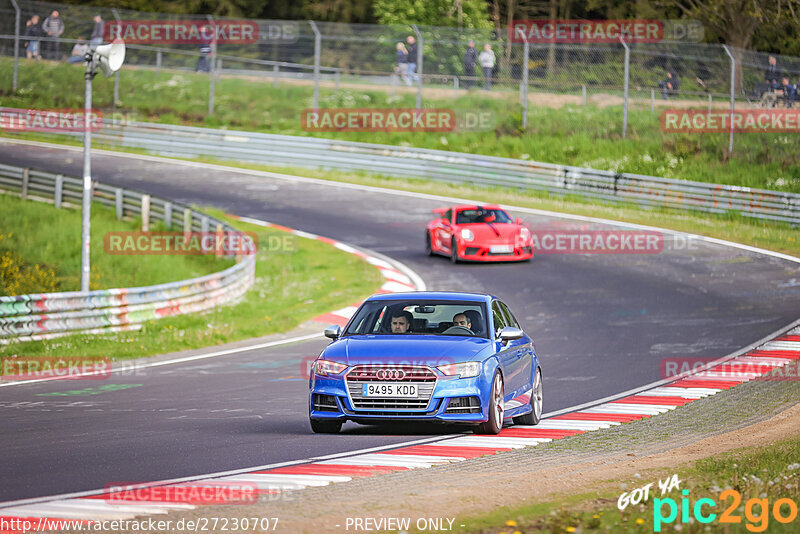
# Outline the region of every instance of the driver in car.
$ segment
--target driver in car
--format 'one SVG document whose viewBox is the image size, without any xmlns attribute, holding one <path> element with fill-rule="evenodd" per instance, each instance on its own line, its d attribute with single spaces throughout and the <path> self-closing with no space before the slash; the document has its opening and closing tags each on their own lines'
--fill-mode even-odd
<svg viewBox="0 0 800 534">
<path fill-rule="evenodd" d="M 465 313 L 459 313 L 453 316 L 453 326 L 460 326 L 471 330 L 472 325 L 470 320 Z"/>
<path fill-rule="evenodd" d="M 403 310 L 391 317 L 391 328 L 393 334 L 400 334 L 409 333 L 413 316 L 409 311 Z"/>
</svg>

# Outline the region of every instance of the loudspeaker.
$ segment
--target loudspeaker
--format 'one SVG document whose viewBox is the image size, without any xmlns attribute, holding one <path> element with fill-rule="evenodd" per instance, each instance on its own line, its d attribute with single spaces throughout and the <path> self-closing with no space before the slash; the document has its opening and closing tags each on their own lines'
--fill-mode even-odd
<svg viewBox="0 0 800 534">
<path fill-rule="evenodd" d="M 94 57 L 103 73 L 105 77 L 111 77 L 116 71 L 120 69 L 125 59 L 126 51 L 124 43 L 121 39 L 117 39 L 110 44 L 101 45 L 96 47 L 94 51 Z"/>
</svg>

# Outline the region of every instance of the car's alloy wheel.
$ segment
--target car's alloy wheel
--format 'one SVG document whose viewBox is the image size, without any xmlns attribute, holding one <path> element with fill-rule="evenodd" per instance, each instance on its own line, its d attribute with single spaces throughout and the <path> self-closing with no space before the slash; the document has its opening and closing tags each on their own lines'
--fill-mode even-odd
<svg viewBox="0 0 800 534">
<path fill-rule="evenodd" d="M 429 257 L 433 255 L 432 244 L 432 240 L 430 232 L 426 232 L 426 238 L 425 236 L 426 245 L 425 249 L 426 253 Z"/>
<path fill-rule="evenodd" d="M 459 261 L 457 246 L 457 242 L 454 236 L 451 240 L 451 251 L 450 258 L 453 263 L 458 263 Z"/>
<path fill-rule="evenodd" d="M 532 410 L 527 414 L 513 418 L 514 424 L 527 425 L 536 425 L 540 422 L 543 408 L 543 394 L 541 370 L 537 368 L 534 379 L 530 402 Z"/>
<path fill-rule="evenodd" d="M 333 434 L 338 433 L 341 429 L 342 425 L 342 421 L 333 420 L 331 421 L 315 419 L 310 419 L 311 428 L 314 433 L 322 433 Z"/>
<path fill-rule="evenodd" d="M 497 370 L 493 380 L 489 404 L 489 419 L 485 422 L 480 424 L 476 433 L 485 434 L 497 434 L 502 430 L 504 415 L 504 387 L 502 375 Z"/>
</svg>

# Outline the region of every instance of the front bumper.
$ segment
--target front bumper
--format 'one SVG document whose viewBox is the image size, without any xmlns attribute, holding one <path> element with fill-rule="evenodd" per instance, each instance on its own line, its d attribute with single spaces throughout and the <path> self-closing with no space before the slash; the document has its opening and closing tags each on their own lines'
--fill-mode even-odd
<svg viewBox="0 0 800 534">
<path fill-rule="evenodd" d="M 386 406 L 365 408 L 365 403 L 354 400 L 343 376 L 327 377 L 312 375 L 310 384 L 309 411 L 310 417 L 314 419 L 336 419 L 344 421 L 349 420 L 360 422 L 381 421 L 434 421 L 454 423 L 480 423 L 488 420 L 489 386 L 483 376 L 468 378 L 438 377 L 426 402 L 415 402 L 412 408 L 401 408 L 388 401 Z"/>
<path fill-rule="evenodd" d="M 521 261 L 528 260 L 533 258 L 533 249 L 532 245 L 527 245 L 521 246 L 511 245 L 512 249 L 510 252 L 492 252 L 492 247 L 499 244 L 477 244 L 473 242 L 466 242 L 462 243 L 458 243 L 458 251 L 459 259 L 467 261 L 495 262 L 508 261 Z"/>
</svg>

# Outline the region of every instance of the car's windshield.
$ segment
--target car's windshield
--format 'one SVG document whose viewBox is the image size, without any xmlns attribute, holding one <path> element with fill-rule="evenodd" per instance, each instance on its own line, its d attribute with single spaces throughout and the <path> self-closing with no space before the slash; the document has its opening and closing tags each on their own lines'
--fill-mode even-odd
<svg viewBox="0 0 800 534">
<path fill-rule="evenodd" d="M 485 223 L 511 223 L 512 221 L 505 211 L 498 209 L 474 208 L 464 209 L 457 213 L 456 222 L 458 224 Z"/>
<path fill-rule="evenodd" d="M 437 335 L 481 337 L 487 338 L 486 314 L 484 304 L 479 302 L 428 300 L 376 300 L 367 302 L 359 309 L 343 335 L 388 334 Z"/>
</svg>

